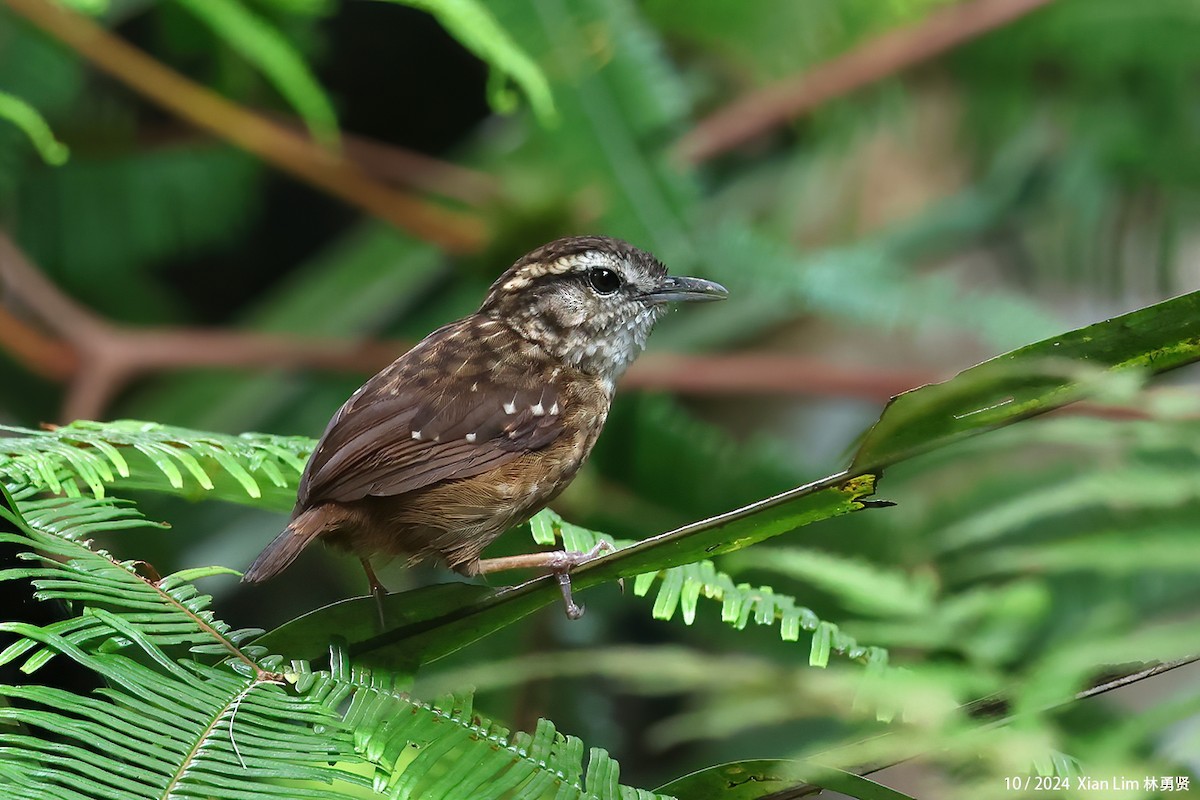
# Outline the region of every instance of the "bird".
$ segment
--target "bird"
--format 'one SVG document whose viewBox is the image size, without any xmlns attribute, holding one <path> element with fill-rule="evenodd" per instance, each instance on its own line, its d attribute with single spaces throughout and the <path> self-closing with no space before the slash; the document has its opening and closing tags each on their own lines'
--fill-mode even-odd
<svg viewBox="0 0 1200 800">
<path fill-rule="evenodd" d="M 257 583 L 278 575 L 307 547 L 318 540 L 359 557 L 382 618 L 385 590 L 374 572 L 371 559 L 401 557 L 411 566 L 432 559 L 467 577 L 516 568 L 539 568 L 558 576 L 568 618 L 578 618 L 584 611 L 571 597 L 570 569 L 599 554 L 557 551 L 484 559 L 481 552 L 502 533 L 525 522 L 559 495 L 585 462 L 603 428 L 619 378 L 642 351 L 653 328 L 669 303 L 722 300 L 729 294 L 721 284 L 699 278 L 671 276 L 655 256 L 624 241 L 598 234 L 557 239 L 522 256 L 493 282 L 477 312 L 438 328 L 356 390 L 333 416 L 304 467 L 291 520 L 244 573 L 243 581 Z"/>
</svg>

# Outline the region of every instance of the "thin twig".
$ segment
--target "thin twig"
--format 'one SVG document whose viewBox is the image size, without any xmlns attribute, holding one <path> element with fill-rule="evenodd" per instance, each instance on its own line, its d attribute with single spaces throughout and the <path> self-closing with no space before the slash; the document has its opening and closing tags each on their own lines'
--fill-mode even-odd
<svg viewBox="0 0 1200 800">
<path fill-rule="evenodd" d="M 1062 701 L 1044 706 L 1040 713 L 1050 712 L 1069 706 L 1074 703 L 1131 685 L 1182 667 L 1200 662 L 1200 654 L 1195 654 L 1167 662 L 1150 662 L 1114 678 L 1112 673 L 1107 673 L 1087 688 Z M 810 784 L 801 784 L 763 796 L 759 800 L 793 800 L 814 795 L 822 791 L 821 787 Z M 847 770 L 861 776 L 867 776 L 918 759 L 927 753 L 914 753 L 907 756 L 853 768 Z M 1000 700 L 984 699 L 964 705 L 961 709 L 973 717 L 995 713 L 1007 714 L 1007 704 Z M 989 722 L 988 726 L 1008 724 L 1019 715 L 1009 715 Z M 877 738 L 895 736 L 895 733 L 886 733 Z"/>
<path fill-rule="evenodd" d="M 438 206 L 392 189 L 368 177 L 358 167 L 339 154 L 322 149 L 309 140 L 247 110 L 188 79 L 79 14 L 45 0 L 0 0 L 16 13 L 81 54 L 99 68 L 168 111 L 256 155 L 279 168 L 422 239 L 432 242 L 451 252 L 474 252 L 482 247 L 488 234 L 481 218 Z"/>
<path fill-rule="evenodd" d="M 387 184 L 415 190 L 457 201 L 476 208 L 496 202 L 502 195 L 500 180 L 487 173 L 433 157 L 407 148 L 343 130 L 340 134 L 341 149 L 346 158 L 370 176 Z M 175 120 L 170 120 L 161 124 L 142 125 L 138 130 L 135 145 L 142 150 L 148 147 L 158 148 L 212 142 L 211 134 Z M 292 134 L 304 138 L 307 132 L 301 122 L 292 116 L 258 110 L 264 116 Z"/>
<path fill-rule="evenodd" d="M 1078 701 L 1126 687 L 1143 680 L 1154 677 L 1179 668 L 1200 662 L 1200 653 L 1167 662 L 1156 662 L 1126 674 L 1115 677 L 1110 677 L 1076 694 L 1074 699 Z"/>
<path fill-rule="evenodd" d="M 676 157 L 687 163 L 700 163 L 726 152 L 831 100 L 843 96 L 921 62 L 926 61 L 1048 4 L 1054 0 L 976 0 L 936 11 L 919 23 L 887 32 L 803 73 L 747 94 L 706 117 L 678 142 L 674 148 Z"/>
</svg>

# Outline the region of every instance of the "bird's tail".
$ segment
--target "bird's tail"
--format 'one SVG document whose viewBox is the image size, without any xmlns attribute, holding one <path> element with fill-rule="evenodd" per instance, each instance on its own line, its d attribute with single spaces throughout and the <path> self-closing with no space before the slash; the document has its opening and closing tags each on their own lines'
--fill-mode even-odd
<svg viewBox="0 0 1200 800">
<path fill-rule="evenodd" d="M 257 583 L 273 577 L 290 565 L 309 544 L 322 534 L 337 528 L 344 519 L 329 506 L 319 506 L 305 511 L 295 518 L 259 555 L 242 576 L 242 582 Z"/>
</svg>

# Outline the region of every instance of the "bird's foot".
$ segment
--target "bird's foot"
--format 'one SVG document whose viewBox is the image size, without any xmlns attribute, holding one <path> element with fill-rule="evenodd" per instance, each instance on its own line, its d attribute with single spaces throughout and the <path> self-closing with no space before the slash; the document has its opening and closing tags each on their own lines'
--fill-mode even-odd
<svg viewBox="0 0 1200 800">
<path fill-rule="evenodd" d="M 567 617 L 574 620 L 582 617 L 585 607 L 574 602 L 570 573 L 575 568 L 607 552 L 613 552 L 616 548 L 610 543 L 601 539 L 597 544 L 587 551 L 569 551 L 563 550 L 481 560 L 478 564 L 478 573 L 488 573 L 520 568 L 536 568 L 545 569 L 555 576 L 562 593 Z"/>
<path fill-rule="evenodd" d="M 559 556 L 561 560 L 557 563 L 551 566 L 551 572 L 556 578 L 563 596 L 566 616 L 570 619 L 577 620 L 583 616 L 585 607 L 574 602 L 570 572 L 574 568 L 595 558 L 606 552 L 615 552 L 615 547 L 607 541 L 601 540 L 589 550 L 584 552 L 570 551 L 559 551 L 553 555 Z"/>
<path fill-rule="evenodd" d="M 386 623 L 383 603 L 384 599 L 389 593 L 384 585 L 379 580 L 370 564 L 369 560 L 364 558 L 360 559 L 368 580 L 370 592 L 375 598 L 377 608 L 379 625 L 380 632 L 386 628 Z"/>
<path fill-rule="evenodd" d="M 544 554 L 547 558 L 545 564 L 550 570 L 556 574 L 562 571 L 568 571 L 596 558 L 605 553 L 614 552 L 616 548 L 609 542 L 605 540 L 599 540 L 592 548 L 586 551 L 573 551 L 561 550 Z"/>
</svg>

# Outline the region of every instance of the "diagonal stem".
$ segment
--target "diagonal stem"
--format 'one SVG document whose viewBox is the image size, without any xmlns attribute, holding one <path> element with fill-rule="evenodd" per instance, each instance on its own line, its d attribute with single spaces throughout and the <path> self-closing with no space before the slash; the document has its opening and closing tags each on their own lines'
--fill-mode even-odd
<svg viewBox="0 0 1200 800">
<path fill-rule="evenodd" d="M 800 75 L 788 78 L 740 97 L 702 120 L 675 145 L 675 155 L 682 161 L 693 164 L 707 161 L 816 108 L 829 101 L 881 80 L 918 63 L 934 58 L 987 32 L 1011 22 L 1048 4 L 1054 0 L 975 0 L 936 11 L 917 24 L 887 32 Z"/>
</svg>

